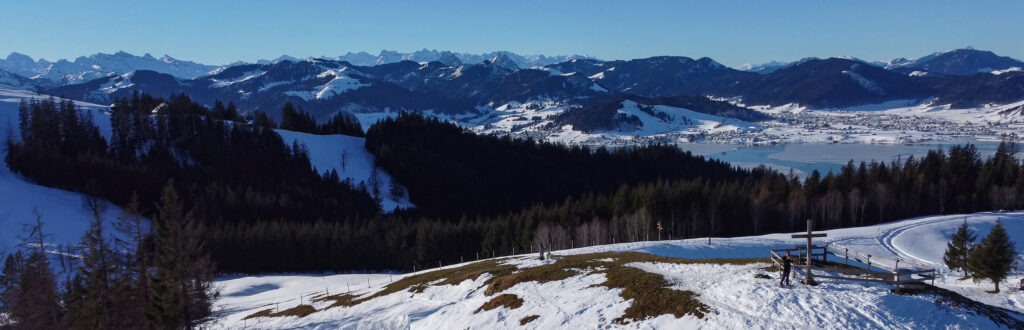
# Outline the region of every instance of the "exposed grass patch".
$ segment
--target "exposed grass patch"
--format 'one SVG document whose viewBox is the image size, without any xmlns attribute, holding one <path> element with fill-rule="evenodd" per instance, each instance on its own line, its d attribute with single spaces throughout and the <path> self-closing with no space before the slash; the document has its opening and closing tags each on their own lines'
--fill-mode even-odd
<svg viewBox="0 0 1024 330">
<path fill-rule="evenodd" d="M 945 306 L 962 309 L 966 310 L 976 315 L 982 315 L 988 318 L 997 324 L 1013 329 L 1024 329 L 1024 313 L 1019 312 L 978 302 L 963 296 L 955 292 L 941 288 L 925 285 L 906 285 L 901 288 L 892 290 L 892 293 L 899 295 L 917 295 L 924 294 L 937 296 L 936 303 Z"/>
<path fill-rule="evenodd" d="M 485 303 L 474 312 L 474 314 L 478 313 L 482 311 L 489 311 L 499 307 L 504 307 L 508 309 L 516 309 L 521 307 L 524 301 L 516 295 L 512 294 L 502 294 L 497 296 L 496 296 L 489 301 Z"/>
<path fill-rule="evenodd" d="M 762 258 L 734 259 L 685 259 L 665 257 L 639 252 L 607 252 L 591 254 L 562 256 L 554 263 L 520 270 L 516 272 L 492 278 L 485 294 L 490 295 L 501 292 L 520 283 L 534 281 L 540 283 L 561 280 L 583 273 L 605 273 L 607 280 L 597 286 L 623 289 L 621 295 L 625 300 L 634 300 L 623 316 L 613 321 L 622 324 L 670 313 L 678 318 L 688 314 L 701 318 L 710 312 L 710 308 L 699 301 L 695 292 L 670 289 L 671 284 L 660 275 L 646 272 L 625 264 L 646 262 L 657 263 L 688 264 L 745 264 L 768 261 Z"/>
<path fill-rule="evenodd" d="M 605 272 L 608 279 L 601 285 L 611 288 L 623 288 L 621 295 L 625 300 L 634 300 L 622 316 L 613 321 L 617 323 L 626 324 L 633 320 L 639 320 L 665 314 L 672 314 L 677 318 L 689 314 L 702 318 L 705 314 L 710 312 L 710 308 L 697 299 L 697 294 L 691 291 L 682 291 L 669 288 L 670 284 L 663 276 L 646 272 L 630 267 L 614 267 Z"/>
<path fill-rule="evenodd" d="M 632 263 L 709 264 L 726 264 L 737 265 L 771 261 L 765 258 L 725 259 L 684 259 L 658 256 L 639 252 L 605 252 L 591 254 L 560 256 L 553 263 L 519 270 L 516 266 L 503 264 L 503 259 L 482 261 L 460 267 L 434 271 L 407 277 L 386 286 L 383 290 L 364 297 L 348 294 L 342 294 L 318 298 L 313 301 L 335 301 L 330 307 L 345 307 L 354 306 L 378 297 L 404 291 L 414 294 L 421 293 L 429 286 L 456 285 L 466 280 L 475 280 L 484 274 L 490 274 L 491 278 L 484 282 L 486 295 L 495 297 L 475 311 L 489 310 L 502 306 L 512 309 L 520 307 L 524 300 L 513 294 L 499 294 L 518 284 L 528 282 L 543 283 L 562 280 L 581 274 L 606 274 L 607 281 L 594 286 L 622 289 L 621 297 L 632 302 L 623 316 L 613 321 L 622 324 L 670 313 L 677 317 L 692 315 L 702 318 L 711 311 L 710 307 L 700 302 L 695 292 L 670 289 L 671 284 L 661 275 L 650 273 L 626 265 Z M 525 324 L 539 317 L 535 315 L 523 318 L 520 324 Z"/>
<path fill-rule="evenodd" d="M 295 307 L 288 309 L 275 313 L 270 309 L 262 310 L 250 315 L 245 317 L 244 319 L 249 319 L 261 317 L 284 317 L 289 316 L 304 317 L 316 312 L 317 311 L 315 307 L 308 305 L 300 305 Z"/>
<path fill-rule="evenodd" d="M 451 268 L 433 271 L 406 277 L 387 285 L 384 289 L 366 297 L 361 298 L 350 294 L 342 294 L 323 297 L 317 301 L 335 300 L 331 307 L 345 307 L 354 306 L 366 301 L 379 297 L 402 291 L 408 291 L 412 293 L 421 293 L 430 285 L 455 285 L 467 280 L 475 280 L 485 273 L 489 273 L 493 276 L 512 273 L 517 266 L 500 264 L 499 260 L 486 260 L 455 268 Z"/>
<path fill-rule="evenodd" d="M 531 322 L 539 318 L 541 316 L 537 315 L 530 315 L 520 319 L 520 325 L 522 326 Z"/>
</svg>

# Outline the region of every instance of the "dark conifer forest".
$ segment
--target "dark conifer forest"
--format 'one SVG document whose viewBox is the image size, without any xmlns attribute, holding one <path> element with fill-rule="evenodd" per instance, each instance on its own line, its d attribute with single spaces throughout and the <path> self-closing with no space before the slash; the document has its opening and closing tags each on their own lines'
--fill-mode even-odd
<svg viewBox="0 0 1024 330">
<path fill-rule="evenodd" d="M 1017 208 L 1024 204 L 1024 174 L 1014 141 L 1005 141 L 994 156 L 983 159 L 973 144 L 932 151 L 923 157 L 889 162 L 850 163 L 837 173 L 812 173 L 805 179 L 767 169 L 742 170 L 668 146 L 594 149 L 475 134 L 451 124 L 407 113 L 367 128 L 366 148 L 377 157 L 377 165 L 406 187 L 416 208 L 385 215 L 379 208 L 380 195 L 359 184 L 340 180 L 337 173 L 320 173 L 311 167 L 305 146 L 287 143 L 271 129 L 278 126 L 260 111 L 243 118 L 231 104 L 210 110 L 179 94 L 164 100 L 138 94 L 112 107 L 112 141 L 105 141 L 86 112 L 77 111 L 72 103 L 53 100 L 22 103 L 20 130 L 22 139 L 7 138 L 9 168 L 40 184 L 86 193 L 126 206 L 136 193 L 143 217 L 153 217 L 167 185 L 175 189 L 218 273 L 383 270 L 406 271 L 477 258 L 529 251 L 541 243 L 558 248 L 657 238 L 656 223 L 663 224 L 662 239 L 747 235 L 804 230 L 804 219 L 815 219 L 815 228 L 862 226 L 915 216 Z M 282 128 L 321 134 L 362 134 L 357 121 L 343 115 L 321 125 L 297 108 L 286 105 Z"/>
</svg>

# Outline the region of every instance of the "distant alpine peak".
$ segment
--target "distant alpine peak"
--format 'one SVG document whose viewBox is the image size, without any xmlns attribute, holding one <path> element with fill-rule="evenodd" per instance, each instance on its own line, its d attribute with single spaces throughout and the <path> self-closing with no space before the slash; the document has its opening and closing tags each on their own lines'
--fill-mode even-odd
<svg viewBox="0 0 1024 330">
<path fill-rule="evenodd" d="M 510 70 L 514 71 L 519 69 L 519 67 L 507 54 L 502 52 L 495 55 L 488 62 L 499 67 Z"/>
<path fill-rule="evenodd" d="M 1024 62 L 1005 56 L 1000 56 L 991 51 L 977 50 L 970 46 L 943 52 L 937 52 L 914 59 L 898 58 L 891 61 L 886 65 L 887 69 L 905 73 L 919 72 L 946 75 L 970 75 L 1005 70 L 1015 67 L 1024 67 Z"/>
</svg>

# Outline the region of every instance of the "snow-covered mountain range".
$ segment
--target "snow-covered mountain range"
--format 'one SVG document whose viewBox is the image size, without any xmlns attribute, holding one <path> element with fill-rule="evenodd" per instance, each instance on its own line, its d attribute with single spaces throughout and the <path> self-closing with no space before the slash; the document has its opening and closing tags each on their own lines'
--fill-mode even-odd
<svg viewBox="0 0 1024 330">
<path fill-rule="evenodd" d="M 885 110 L 912 106 L 944 111 L 951 109 L 995 109 L 1024 100 L 1024 72 L 1020 61 L 973 49 L 960 49 L 909 60 L 897 60 L 887 63 L 864 62 L 855 58 L 807 58 L 791 63 L 776 63 L 736 70 L 709 58 L 666 56 L 629 60 L 606 61 L 578 56 L 523 56 L 508 52 L 472 54 L 425 50 L 409 53 L 384 51 L 377 55 L 350 53 L 339 57 L 298 59 L 286 56 L 272 61 L 216 67 L 164 57 L 136 56 L 121 52 L 111 55 L 100 54 L 52 63 L 13 53 L 0 63 L 0 83 L 105 105 L 140 91 L 161 97 L 183 92 L 206 106 L 218 101 L 235 103 L 243 113 L 260 110 L 276 117 L 284 104 L 291 102 L 322 120 L 343 112 L 360 119 L 365 127 L 383 117 L 409 111 L 456 121 L 476 131 L 582 143 L 641 136 L 643 144 L 651 139 L 743 143 L 780 142 L 792 134 L 766 135 L 760 133 L 777 125 L 755 125 L 732 131 L 709 129 L 668 131 L 651 127 L 691 127 L 689 117 L 650 113 L 661 125 L 647 121 L 624 105 L 638 103 L 640 112 L 668 107 L 748 122 L 771 121 L 781 113 L 762 110 L 786 108 L 820 110 L 874 109 Z M 993 134 L 1017 132 L 991 130 L 990 123 L 1024 120 L 1013 111 L 1001 111 L 999 116 L 980 115 L 966 120 Z M 850 133 L 836 132 L 841 141 Z M 779 124 L 793 126 L 791 120 Z"/>
<path fill-rule="evenodd" d="M 12 53 L 5 59 L 0 61 L 0 69 L 36 80 L 41 81 L 40 85 L 61 85 L 81 83 L 100 78 L 142 70 L 149 70 L 172 75 L 181 78 L 194 78 L 208 74 L 219 66 L 208 65 L 176 59 L 166 55 L 156 58 L 149 54 L 138 56 L 123 52 L 118 52 L 113 54 L 107 54 L 99 53 L 88 56 L 79 57 L 72 61 L 62 59 L 55 62 L 50 62 L 44 59 L 34 60 L 29 56 L 18 53 Z"/>
</svg>

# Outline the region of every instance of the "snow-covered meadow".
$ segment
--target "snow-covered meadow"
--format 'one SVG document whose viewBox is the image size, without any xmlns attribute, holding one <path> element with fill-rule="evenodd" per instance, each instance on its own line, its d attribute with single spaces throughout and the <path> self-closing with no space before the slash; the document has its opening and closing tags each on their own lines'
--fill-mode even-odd
<svg viewBox="0 0 1024 330">
<path fill-rule="evenodd" d="M 605 281 L 604 273 L 584 273 L 558 281 L 519 283 L 504 291 L 524 299 L 522 306 L 514 309 L 500 308 L 476 313 L 477 308 L 492 298 L 484 293 L 486 275 L 454 285 L 429 285 L 422 293 L 398 292 L 378 297 L 351 307 L 331 307 L 329 302 L 310 302 L 309 295 L 348 293 L 367 297 L 406 276 L 428 273 L 433 270 L 401 275 L 374 274 L 261 276 L 222 278 L 216 282 L 225 295 L 216 304 L 220 316 L 206 324 L 214 328 L 414 328 L 418 329 L 451 328 L 521 328 L 520 321 L 527 316 L 539 316 L 524 327 L 537 329 L 566 328 L 885 328 L 908 329 L 935 328 L 1002 328 L 986 316 L 938 302 L 935 295 L 895 295 L 888 284 L 821 279 L 822 285 L 811 287 L 796 284 L 791 288 L 782 289 L 772 280 L 754 278 L 754 274 L 765 272 L 766 263 L 738 264 L 681 264 L 644 262 L 625 264 L 636 269 L 664 276 L 673 289 L 692 291 L 714 311 L 701 319 L 689 314 L 681 318 L 663 315 L 623 325 L 611 322 L 621 316 L 631 302 L 620 297 L 621 289 L 596 286 Z M 966 218 L 972 230 L 983 237 L 1000 218 L 1017 245 L 1018 252 L 1024 252 L 1024 213 L 978 213 L 978 214 L 926 217 L 867 227 L 830 230 L 822 241 L 854 247 L 877 256 L 897 257 L 936 267 L 941 275 L 935 285 L 980 302 L 1012 311 L 1013 317 L 1024 320 L 1024 293 L 1014 287 L 1024 274 L 1024 257 L 1018 255 L 1016 267 L 1000 294 L 990 294 L 991 282 L 959 281 L 960 275 L 942 266 L 941 257 L 950 233 Z M 658 255 L 691 259 L 712 258 L 764 258 L 771 248 L 790 247 L 801 242 L 787 234 L 770 234 L 761 236 L 732 238 L 697 239 L 625 243 L 555 251 L 555 260 L 539 261 L 534 254 L 505 257 L 501 261 L 524 269 L 550 264 L 563 256 L 616 251 L 636 251 Z M 266 308 L 284 310 L 301 304 L 310 304 L 319 311 L 304 317 L 244 318 Z M 464 263 L 444 267 L 455 268 L 469 265 Z"/>
</svg>

